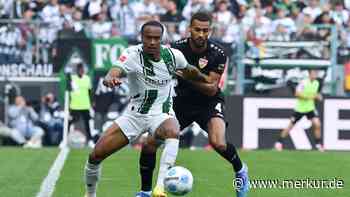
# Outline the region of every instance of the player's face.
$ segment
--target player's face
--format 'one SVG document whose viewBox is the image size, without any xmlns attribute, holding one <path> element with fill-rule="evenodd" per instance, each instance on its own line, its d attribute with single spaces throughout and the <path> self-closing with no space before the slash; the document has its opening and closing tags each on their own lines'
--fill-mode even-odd
<svg viewBox="0 0 350 197">
<path fill-rule="evenodd" d="M 210 31 L 210 25 L 209 21 L 204 21 L 194 20 L 191 25 L 190 27 L 191 39 L 196 47 L 199 48 L 205 47 L 209 37 Z"/>
<path fill-rule="evenodd" d="M 310 79 L 314 80 L 317 79 L 318 72 L 316 71 L 318 70 L 311 70 L 310 69 L 309 74 Z"/>
<path fill-rule="evenodd" d="M 144 52 L 153 56 L 154 56 L 158 57 L 160 53 L 160 47 L 162 35 L 162 30 L 160 27 L 154 26 L 146 26 L 142 35 L 142 39 L 143 47 Z"/>
</svg>

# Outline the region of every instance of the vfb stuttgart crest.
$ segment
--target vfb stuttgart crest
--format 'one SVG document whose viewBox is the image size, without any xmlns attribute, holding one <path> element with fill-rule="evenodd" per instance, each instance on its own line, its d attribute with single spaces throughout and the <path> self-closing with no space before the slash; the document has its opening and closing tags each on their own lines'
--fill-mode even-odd
<svg viewBox="0 0 350 197">
<path fill-rule="evenodd" d="M 198 64 L 200 69 L 202 69 L 207 66 L 208 62 L 208 60 L 204 58 L 200 58 Z"/>
</svg>

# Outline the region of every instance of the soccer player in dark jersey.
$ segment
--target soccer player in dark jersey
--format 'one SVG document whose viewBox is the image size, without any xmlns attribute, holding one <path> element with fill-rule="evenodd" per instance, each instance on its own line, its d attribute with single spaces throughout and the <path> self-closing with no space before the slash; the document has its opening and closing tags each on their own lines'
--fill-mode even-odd
<svg viewBox="0 0 350 197">
<path fill-rule="evenodd" d="M 238 197 L 245 197 L 249 189 L 248 176 L 248 169 L 246 165 L 242 163 L 234 145 L 225 141 L 225 134 L 226 126 L 224 116 L 224 97 L 218 85 L 222 73 L 223 73 L 227 57 L 221 47 L 209 39 L 211 28 L 211 18 L 207 13 L 199 12 L 192 16 L 189 29 L 191 34 L 191 37 L 175 42 L 172 47 L 179 49 L 182 52 L 189 63 L 198 67 L 202 73 L 206 75 L 210 78 L 211 82 L 206 84 L 185 80 L 178 74 L 178 84 L 175 90 L 177 95 L 174 98 L 174 110 L 180 124 L 181 130 L 185 128 L 194 122 L 198 123 L 202 129 L 208 133 L 209 142 L 215 151 L 231 163 L 236 174 L 236 183 L 241 184 L 236 189 L 236 193 Z M 140 192 L 136 194 L 136 197 L 149 197 L 151 194 L 153 171 L 155 167 L 157 142 L 148 138 L 143 146 L 140 158 L 140 170 L 142 186 Z M 152 194 L 155 197 L 165 197 L 167 196 L 163 189 L 156 186 Z"/>
</svg>

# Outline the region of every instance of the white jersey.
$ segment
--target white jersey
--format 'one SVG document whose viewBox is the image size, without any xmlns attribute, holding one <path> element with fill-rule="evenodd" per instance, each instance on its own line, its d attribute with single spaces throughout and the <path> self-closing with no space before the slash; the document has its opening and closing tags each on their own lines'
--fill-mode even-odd
<svg viewBox="0 0 350 197">
<path fill-rule="evenodd" d="M 117 62 L 116 66 L 124 70 L 127 75 L 130 92 L 131 100 L 130 104 L 133 111 L 143 114 L 154 114 L 167 113 L 172 110 L 172 99 L 174 88 L 174 75 L 176 69 L 182 69 L 188 66 L 188 63 L 183 54 L 178 50 L 161 45 L 161 60 L 157 62 L 153 61 L 145 55 L 142 49 L 142 44 L 125 49 Z"/>
</svg>

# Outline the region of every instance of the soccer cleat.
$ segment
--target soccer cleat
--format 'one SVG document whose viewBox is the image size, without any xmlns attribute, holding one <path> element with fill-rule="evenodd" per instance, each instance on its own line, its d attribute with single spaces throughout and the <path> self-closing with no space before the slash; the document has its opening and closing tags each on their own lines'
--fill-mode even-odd
<svg viewBox="0 0 350 197">
<path fill-rule="evenodd" d="M 316 149 L 320 151 L 320 152 L 324 152 L 325 150 L 324 151 L 324 146 L 321 144 L 316 144 Z"/>
<path fill-rule="evenodd" d="M 236 180 L 235 178 L 236 184 L 235 182 L 236 188 L 236 193 L 237 197 L 247 197 L 247 194 L 249 190 L 249 183 L 248 168 L 246 164 L 243 164 L 243 165 L 242 169 L 238 172 L 236 174 Z"/>
<path fill-rule="evenodd" d="M 167 194 L 165 192 L 163 187 L 157 186 L 156 186 L 153 191 L 152 193 L 152 197 L 167 197 Z"/>
<path fill-rule="evenodd" d="M 151 197 L 151 195 L 145 192 L 138 192 L 135 197 Z"/>
<path fill-rule="evenodd" d="M 96 194 L 91 194 L 85 193 L 84 197 L 96 197 Z"/>
<path fill-rule="evenodd" d="M 282 151 L 283 149 L 283 144 L 280 142 L 276 142 L 274 146 L 277 151 Z"/>
</svg>

